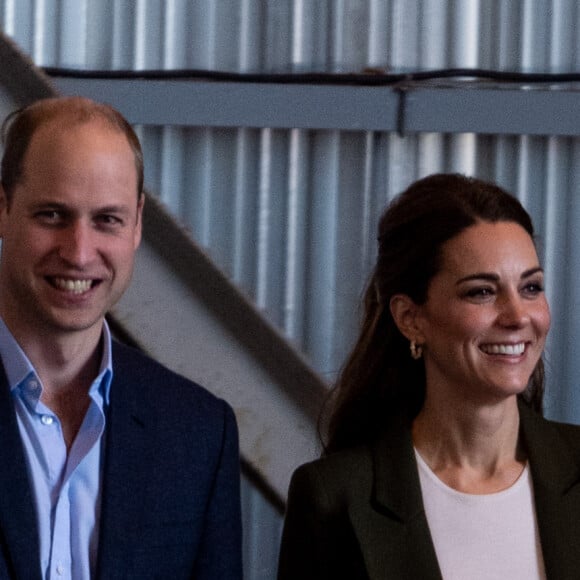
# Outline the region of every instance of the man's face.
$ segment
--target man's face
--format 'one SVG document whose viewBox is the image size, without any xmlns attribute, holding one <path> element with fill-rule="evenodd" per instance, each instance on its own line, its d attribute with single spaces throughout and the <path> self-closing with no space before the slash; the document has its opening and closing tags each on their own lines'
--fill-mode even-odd
<svg viewBox="0 0 580 580">
<path fill-rule="evenodd" d="M 138 203 L 136 170 L 132 151 L 124 135 L 111 129 L 98 120 L 71 127 L 61 128 L 54 124 L 41 127 L 33 137 L 24 160 L 23 177 L 13 190 L 10 206 L 4 199 L 0 205 L 0 234 L 2 238 L 2 254 L 0 262 L 0 312 L 15 336 L 22 338 L 39 334 L 52 336 L 89 330 L 100 331 L 104 314 L 117 302 L 129 284 L 132 273 L 135 253 L 141 238 L 142 198 Z"/>
</svg>

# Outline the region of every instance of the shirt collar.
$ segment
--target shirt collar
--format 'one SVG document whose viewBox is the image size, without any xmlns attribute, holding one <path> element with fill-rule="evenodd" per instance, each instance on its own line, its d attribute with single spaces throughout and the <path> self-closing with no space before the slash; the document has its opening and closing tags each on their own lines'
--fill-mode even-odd
<svg viewBox="0 0 580 580">
<path fill-rule="evenodd" d="M 11 390 L 15 389 L 32 374 L 36 375 L 35 369 L 21 347 L 17 342 L 1 317 L 0 318 L 0 354 Z M 109 327 L 105 319 L 103 326 L 102 338 L 103 342 L 103 352 L 98 374 L 91 386 L 89 393 L 91 397 L 99 402 L 103 401 L 108 404 L 113 373 L 112 366 L 112 352 L 111 335 Z"/>
</svg>

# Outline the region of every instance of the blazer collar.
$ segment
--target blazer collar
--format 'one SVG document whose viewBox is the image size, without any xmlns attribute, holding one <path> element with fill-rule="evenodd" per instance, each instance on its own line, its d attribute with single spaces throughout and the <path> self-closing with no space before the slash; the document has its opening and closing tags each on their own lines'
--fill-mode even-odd
<svg viewBox="0 0 580 580">
<path fill-rule="evenodd" d="M 367 533 L 380 541 L 361 543 L 370 578 L 378 580 L 389 580 L 395 577 L 401 580 L 441 580 L 441 575 L 424 510 L 418 472 L 415 459 L 409 423 L 401 419 L 394 419 L 385 433 L 377 442 L 373 450 L 374 474 L 372 504 L 374 510 L 383 516 L 368 522 L 367 526 L 372 527 L 372 531 Z"/>
<path fill-rule="evenodd" d="M 138 523 L 143 510 L 143 497 L 141 493 L 148 480 L 149 469 L 155 468 L 149 459 L 150 421 L 146 409 L 143 409 L 147 396 L 141 397 L 139 405 L 135 395 L 141 390 L 147 389 L 147 379 L 131 354 L 127 354 L 127 348 L 113 341 L 113 359 L 114 369 L 107 415 L 103 480 L 97 578 L 107 579 L 123 576 L 126 557 L 127 530 L 135 527 Z"/>
<path fill-rule="evenodd" d="M 419 478 L 411 435 L 410 425 L 402 418 L 395 418 L 376 444 L 373 453 L 375 466 L 374 479 L 375 499 L 378 504 L 387 510 L 400 521 L 406 521 L 424 512 Z"/>
</svg>

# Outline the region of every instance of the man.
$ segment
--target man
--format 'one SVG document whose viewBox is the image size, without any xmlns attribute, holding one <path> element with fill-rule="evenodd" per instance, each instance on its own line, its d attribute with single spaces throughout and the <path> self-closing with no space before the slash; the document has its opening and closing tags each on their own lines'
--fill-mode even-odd
<svg viewBox="0 0 580 580">
<path fill-rule="evenodd" d="M 38 101 L 8 119 L 1 172 L 0 205 L 0 360 L 0 578 L 27 579 L 212 579 L 241 579 L 241 536 L 237 428 L 229 405 L 137 352 L 112 340 L 104 316 L 128 287 L 141 234 L 143 203 L 143 162 L 139 142 L 130 126 L 115 109 L 75 96 Z"/>
</svg>

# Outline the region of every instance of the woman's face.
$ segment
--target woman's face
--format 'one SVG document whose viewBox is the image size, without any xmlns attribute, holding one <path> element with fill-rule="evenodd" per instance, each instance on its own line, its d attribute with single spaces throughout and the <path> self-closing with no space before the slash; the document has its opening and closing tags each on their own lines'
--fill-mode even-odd
<svg viewBox="0 0 580 580">
<path fill-rule="evenodd" d="M 524 391 L 543 350 L 550 323 L 549 308 L 545 297 L 543 275 L 533 241 L 527 232 L 515 222 L 481 223 L 470 227 L 443 245 L 441 270 L 430 281 L 426 303 L 418 307 L 416 321 L 422 335 L 427 382 L 427 392 L 454 393 L 484 403 L 497 401 Z"/>
</svg>

